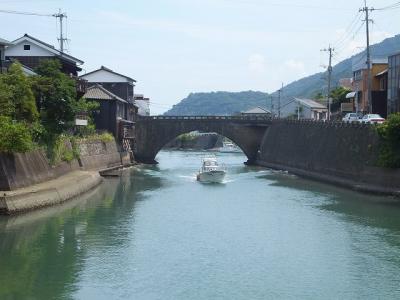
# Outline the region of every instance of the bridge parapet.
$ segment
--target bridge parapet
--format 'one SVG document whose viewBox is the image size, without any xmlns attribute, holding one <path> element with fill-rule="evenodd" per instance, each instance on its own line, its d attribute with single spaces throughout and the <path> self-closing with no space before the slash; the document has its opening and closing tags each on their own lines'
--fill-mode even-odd
<svg viewBox="0 0 400 300">
<path fill-rule="evenodd" d="M 193 121 L 203 120 L 214 121 L 244 121 L 249 122 L 247 121 L 258 122 L 271 122 L 274 118 L 259 116 L 142 116 L 138 118 L 138 121 L 148 121 L 165 120 L 186 121 L 184 120 Z"/>
</svg>

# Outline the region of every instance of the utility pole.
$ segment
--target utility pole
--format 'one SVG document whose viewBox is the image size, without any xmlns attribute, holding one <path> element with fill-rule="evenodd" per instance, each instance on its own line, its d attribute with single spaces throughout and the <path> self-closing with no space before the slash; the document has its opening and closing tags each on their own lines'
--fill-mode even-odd
<svg viewBox="0 0 400 300">
<path fill-rule="evenodd" d="M 370 8 L 367 6 L 367 2 L 368 1 L 364 0 L 364 7 L 359 10 L 361 12 L 365 12 L 366 34 L 367 50 L 366 48 L 367 62 L 366 60 L 368 76 L 366 101 L 367 107 L 367 112 L 370 113 L 372 112 L 372 85 L 371 64 L 370 44 L 369 31 L 369 24 L 372 20 L 373 19 L 369 19 L 369 12 L 373 11 L 374 9 L 375 8 Z"/>
<path fill-rule="evenodd" d="M 329 45 L 329 48 L 325 49 L 323 49 L 320 51 L 329 52 L 329 56 L 328 75 L 328 83 L 327 100 L 328 116 L 328 120 L 332 119 L 331 118 L 331 99 L 330 94 L 331 90 L 332 72 L 332 61 L 333 51 L 336 50 Z"/>
<path fill-rule="evenodd" d="M 282 82 L 282 86 L 281 89 L 278 90 L 278 118 L 282 117 L 281 116 L 281 94 L 283 93 L 283 89 L 284 85 Z"/>
<path fill-rule="evenodd" d="M 52 15 L 58 19 L 59 19 L 60 27 L 60 36 L 58 39 L 58 40 L 60 43 L 60 51 L 63 52 L 64 52 L 64 42 L 67 41 L 67 38 L 64 38 L 63 33 L 63 19 L 68 17 L 67 16 L 66 13 L 62 13 L 60 8 L 59 11 L 57 14 L 54 14 Z"/>
</svg>

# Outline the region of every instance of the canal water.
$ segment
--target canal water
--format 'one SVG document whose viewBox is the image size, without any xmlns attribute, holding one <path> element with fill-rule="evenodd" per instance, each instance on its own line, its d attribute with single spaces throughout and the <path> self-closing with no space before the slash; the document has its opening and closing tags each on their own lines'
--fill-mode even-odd
<svg viewBox="0 0 400 300">
<path fill-rule="evenodd" d="M 123 173 L 121 177 L 109 178 L 96 191 L 63 205 L 15 217 L 0 217 L 0 299 L 400 299 L 400 206 L 391 198 L 369 196 L 302 179 L 283 172 L 277 172 L 261 168 L 244 166 L 245 157 L 241 154 L 219 154 L 219 160 L 227 165 L 229 175 L 222 185 L 209 185 L 196 182 L 195 173 L 200 166 L 201 152 L 164 152 L 158 155 L 159 166 L 140 167 Z"/>
</svg>

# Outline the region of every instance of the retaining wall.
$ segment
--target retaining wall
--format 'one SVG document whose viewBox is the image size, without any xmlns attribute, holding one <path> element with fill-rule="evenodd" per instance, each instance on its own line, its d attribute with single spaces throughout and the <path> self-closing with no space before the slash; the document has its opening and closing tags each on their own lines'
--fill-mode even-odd
<svg viewBox="0 0 400 300">
<path fill-rule="evenodd" d="M 372 125 L 355 123 L 331 122 L 319 122 L 304 120 L 276 120 L 267 130 L 263 138 L 257 160 L 257 164 L 271 168 L 287 170 L 295 174 L 333 183 L 360 190 L 372 192 L 395 194 L 400 194 L 400 170 L 385 169 L 377 167 L 379 151 L 379 138 Z"/>
<path fill-rule="evenodd" d="M 110 142 L 106 143 L 100 141 L 88 142 L 78 144 L 80 155 L 80 160 L 75 159 L 70 162 L 62 162 L 52 167 L 43 150 L 36 150 L 26 153 L 18 153 L 10 154 L 0 153 L 0 191 L 9 191 L 54 179 L 73 171 L 80 170 L 97 170 L 104 169 L 121 165 L 121 155 L 115 142 Z"/>
</svg>

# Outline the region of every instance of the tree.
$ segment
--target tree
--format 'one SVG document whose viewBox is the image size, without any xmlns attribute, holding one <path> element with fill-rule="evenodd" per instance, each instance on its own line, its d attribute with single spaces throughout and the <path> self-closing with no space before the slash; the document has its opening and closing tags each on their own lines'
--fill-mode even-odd
<svg viewBox="0 0 400 300">
<path fill-rule="evenodd" d="M 339 87 L 331 91 L 330 96 L 332 98 L 332 102 L 335 103 L 343 103 L 347 101 L 346 96 L 347 94 L 351 92 L 351 90 L 347 88 L 341 87 Z"/>
<path fill-rule="evenodd" d="M 29 123 L 33 123 L 39 118 L 34 95 L 32 92 L 28 78 L 24 75 L 21 64 L 17 62 L 12 64 L 7 73 L 0 76 L 0 106 L 2 115 L 11 116 L 14 120 L 21 121 L 25 121 Z"/>
<path fill-rule="evenodd" d="M 3 116 L 10 117 L 14 114 L 15 110 L 15 108 L 12 102 L 12 92 L 9 86 L 2 81 L 4 80 L 0 80 L 0 116 Z"/>
<path fill-rule="evenodd" d="M 77 103 L 76 96 L 77 98 L 75 83 L 73 79 L 61 72 L 61 63 L 57 60 L 43 60 L 35 70 L 38 75 L 32 77 L 32 87 L 40 112 L 42 124 L 47 130 L 47 132 L 57 135 L 72 127 L 75 115 Z"/>
</svg>

